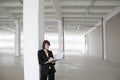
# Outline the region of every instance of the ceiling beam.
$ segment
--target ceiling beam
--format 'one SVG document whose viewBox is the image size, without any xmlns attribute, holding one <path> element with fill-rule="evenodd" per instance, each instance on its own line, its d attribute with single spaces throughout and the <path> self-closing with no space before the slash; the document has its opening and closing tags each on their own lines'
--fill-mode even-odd
<svg viewBox="0 0 120 80">
<path fill-rule="evenodd" d="M 0 21 L 0 25 L 3 24 L 3 25 L 6 24 L 13 24 L 13 21 L 4 21 L 6 22 Z"/>
<path fill-rule="evenodd" d="M 66 18 L 70 17 L 73 18 L 84 17 L 88 18 L 86 17 L 90 18 L 88 17 L 93 18 L 99 18 L 104 17 L 108 14 L 100 14 L 96 13 L 98 14 L 90 14 L 87 16 L 84 15 L 86 14 L 63 14 L 63 17 Z M 45 18 L 54 18 L 55 16 L 55 14 L 45 14 Z"/>
<path fill-rule="evenodd" d="M 116 7 L 115 9 L 110 12 L 112 13 L 110 13 L 106 16 L 105 21 L 109 20 L 111 18 L 117 14 L 120 13 L 120 7 Z"/>
<path fill-rule="evenodd" d="M 45 8 L 47 6 L 53 6 L 53 4 L 51 0 L 45 0 L 45 5 L 44 3 Z"/>
<path fill-rule="evenodd" d="M 77 21 L 82 22 L 95 22 L 100 20 L 96 20 L 90 19 L 92 20 L 88 19 L 64 19 L 65 22 L 79 22 Z"/>
<path fill-rule="evenodd" d="M 46 18 L 45 16 L 45 22 L 56 21 L 56 18 Z"/>
<path fill-rule="evenodd" d="M 0 19 L 0 22 L 4 22 L 15 21 L 13 19 Z"/>
<path fill-rule="evenodd" d="M 7 10 L 3 9 L 5 8 L 0 8 L 0 12 L 3 16 L 4 15 L 8 17 L 16 20 L 18 18 L 16 16 L 12 14 Z"/>
<path fill-rule="evenodd" d="M 22 7 L 22 4 L 18 1 L 14 2 L 16 1 L 12 2 L 0 2 L 0 7 L 4 8 L 3 7 L 5 8 L 8 7 Z"/>
<path fill-rule="evenodd" d="M 53 9 L 55 10 L 56 18 L 58 19 L 62 19 L 61 15 L 61 11 L 60 2 L 59 0 L 50 0 L 52 1 Z"/>
<path fill-rule="evenodd" d="M 102 18 L 85 18 L 79 17 L 75 18 L 71 17 L 73 18 L 69 17 L 66 17 L 68 18 L 64 18 L 64 21 L 98 21 Z M 45 18 L 45 22 L 56 22 L 56 18 Z"/>
<path fill-rule="evenodd" d="M 82 5 L 77 6 L 73 5 L 75 6 L 61 6 L 62 9 L 86 9 L 88 7 L 86 6 L 80 6 Z M 113 9 L 117 6 L 93 6 L 89 9 Z"/>
<path fill-rule="evenodd" d="M 79 22 L 68 21 L 67 23 L 65 20 L 64 24 L 65 22 L 65 25 L 73 25 L 71 24 L 76 25 L 84 24 L 85 25 L 90 24 L 95 25 L 93 24 L 97 23 L 97 21 L 93 22 L 86 21 L 82 22 L 79 21 Z M 48 25 L 51 26 L 49 25 L 54 26 L 56 25 L 57 27 L 57 22 L 45 22 L 45 25 Z"/>
<path fill-rule="evenodd" d="M 15 33 L 15 29 L 13 29 L 9 27 L 0 27 L 0 29 L 8 32 L 12 32 Z"/>
<path fill-rule="evenodd" d="M 56 18 L 54 14 L 47 14 L 46 13 L 45 18 Z"/>
<path fill-rule="evenodd" d="M 120 13 L 120 7 L 116 7 L 112 12 L 111 10 L 111 14 L 110 12 L 105 18 L 105 21 L 109 20 L 111 18 L 117 14 Z M 83 35 L 85 35 L 91 32 L 97 28 L 99 26 L 101 26 L 101 21 L 100 21 L 94 25 L 96 26 L 92 28 Z"/>
<path fill-rule="evenodd" d="M 0 19 L 4 18 L 8 18 L 7 17 L 6 15 L 0 15 Z"/>
<path fill-rule="evenodd" d="M 45 12 L 49 13 L 50 11 L 50 13 L 55 11 L 52 9 L 45 9 Z"/>
<path fill-rule="evenodd" d="M 61 2 L 61 6 L 88 6 L 92 4 L 90 2 L 85 0 L 84 2 L 84 0 L 80 1 L 82 0 L 77 0 L 75 3 L 74 0 L 72 1 L 66 0 L 62 0 Z M 94 4 L 94 6 L 120 6 L 120 1 L 116 1 L 112 0 L 114 1 L 108 1 L 110 0 L 106 1 L 108 0 L 104 1 L 100 0 L 102 1 L 99 0 L 99 1 L 96 0 Z"/>
<path fill-rule="evenodd" d="M 108 14 L 88 14 L 88 16 L 85 16 L 85 14 L 63 14 L 63 17 L 91 17 L 95 18 L 93 17 L 98 18 L 104 17 Z"/>
<path fill-rule="evenodd" d="M 10 9 L 9 12 L 12 13 L 23 13 L 23 9 Z"/>
<path fill-rule="evenodd" d="M 99 21 L 89 21 L 79 22 L 81 21 L 77 22 L 69 21 L 68 22 L 64 22 L 64 24 L 95 24 Z"/>
<path fill-rule="evenodd" d="M 86 13 L 87 10 L 85 9 L 79 9 L 81 8 L 77 9 L 64 9 L 63 7 L 62 12 L 65 13 Z M 108 13 L 113 9 L 106 9 L 102 8 L 104 9 L 89 9 L 89 13 Z"/>
<path fill-rule="evenodd" d="M 104 20 L 105 22 L 117 14 L 120 13 L 120 7 L 117 7 L 112 11 L 105 17 L 104 16 Z M 101 20 L 95 25 L 96 26 L 100 26 L 101 24 Z"/>
<path fill-rule="evenodd" d="M 64 18 L 64 21 L 99 21 L 101 19 L 99 18 L 95 18 L 97 19 L 91 18 L 86 19 L 88 18 Z"/>
</svg>

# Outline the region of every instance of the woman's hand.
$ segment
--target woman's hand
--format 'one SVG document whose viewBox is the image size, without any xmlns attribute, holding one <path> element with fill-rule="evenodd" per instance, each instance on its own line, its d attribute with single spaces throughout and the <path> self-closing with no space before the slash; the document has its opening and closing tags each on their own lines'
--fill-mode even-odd
<svg viewBox="0 0 120 80">
<path fill-rule="evenodd" d="M 54 60 L 50 62 L 53 64 L 55 64 L 56 61 Z"/>
<path fill-rule="evenodd" d="M 49 59 L 49 62 L 52 62 L 54 60 L 51 56 Z"/>
<path fill-rule="evenodd" d="M 54 64 L 56 61 L 51 57 L 50 56 L 49 61 L 50 63 Z"/>
</svg>

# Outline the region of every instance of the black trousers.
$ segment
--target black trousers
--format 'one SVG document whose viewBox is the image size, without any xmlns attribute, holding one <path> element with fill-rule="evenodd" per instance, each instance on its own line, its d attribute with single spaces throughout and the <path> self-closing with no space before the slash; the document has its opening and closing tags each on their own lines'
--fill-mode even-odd
<svg viewBox="0 0 120 80">
<path fill-rule="evenodd" d="M 55 80 L 55 73 L 50 69 L 49 68 L 49 73 L 45 75 L 43 74 L 41 74 L 40 80 L 47 80 L 47 76 L 48 78 L 48 80 Z"/>
</svg>

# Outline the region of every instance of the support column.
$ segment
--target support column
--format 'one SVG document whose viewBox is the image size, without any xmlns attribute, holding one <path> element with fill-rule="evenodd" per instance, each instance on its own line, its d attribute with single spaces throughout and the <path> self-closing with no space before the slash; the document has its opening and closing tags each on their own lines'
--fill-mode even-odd
<svg viewBox="0 0 120 80">
<path fill-rule="evenodd" d="M 102 55 L 104 60 L 108 59 L 107 58 L 107 48 L 106 47 L 107 42 L 106 38 L 107 40 L 106 35 L 106 22 L 103 17 L 102 19 L 101 17 L 102 27 Z"/>
<path fill-rule="evenodd" d="M 65 52 L 65 46 L 64 35 L 64 16 L 62 19 L 62 33 L 63 37 L 62 35 L 63 39 L 63 52 Z"/>
<path fill-rule="evenodd" d="M 38 44 L 40 50 L 41 48 L 42 50 L 42 43 L 44 39 L 44 30 L 45 32 L 44 28 L 45 29 L 44 25 L 45 25 L 44 21 L 45 23 L 44 19 L 45 21 L 44 16 L 44 0 L 39 0 L 39 17 L 38 21 L 39 19 L 38 26 L 39 24 L 38 30 L 39 34 L 38 32 L 39 36 L 38 35 L 39 39 L 39 46 Z"/>
<path fill-rule="evenodd" d="M 104 36 L 103 23 L 103 18 L 101 18 L 101 22 L 102 32 L 102 57 L 104 61 Z"/>
<path fill-rule="evenodd" d="M 24 0 L 23 9 L 23 16 L 24 18 L 23 23 L 24 27 L 23 25 L 24 42 L 24 80 L 39 80 L 39 70 L 38 57 L 37 53 L 40 48 L 42 47 L 41 43 L 42 43 L 44 39 L 43 40 L 44 36 L 44 0 Z"/>
<path fill-rule="evenodd" d="M 16 31 L 15 34 L 15 56 L 20 56 L 21 54 L 21 28 L 20 28 L 18 20 L 15 20 Z"/>
<path fill-rule="evenodd" d="M 85 52 L 87 55 L 89 51 L 88 50 L 88 46 L 89 48 L 88 43 L 88 34 L 86 34 L 85 37 Z"/>
<path fill-rule="evenodd" d="M 103 29 L 104 41 L 104 60 L 107 60 L 107 44 L 106 31 L 106 22 L 107 21 L 103 20 Z"/>
<path fill-rule="evenodd" d="M 64 39 L 63 36 L 64 38 L 64 33 L 63 24 L 62 20 L 58 20 L 58 29 L 59 41 L 59 53 L 63 53 L 64 51 Z"/>
</svg>

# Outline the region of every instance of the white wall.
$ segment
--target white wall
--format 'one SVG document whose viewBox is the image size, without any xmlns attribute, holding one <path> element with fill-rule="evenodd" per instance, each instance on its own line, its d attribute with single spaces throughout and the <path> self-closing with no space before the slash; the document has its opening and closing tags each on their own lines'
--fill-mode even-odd
<svg viewBox="0 0 120 80">
<path fill-rule="evenodd" d="M 88 34 L 88 54 L 101 58 L 102 58 L 102 29 L 103 28 L 99 27 L 97 28 Z"/>
<path fill-rule="evenodd" d="M 107 59 L 111 61 L 116 63 L 120 63 L 120 13 L 118 14 L 109 20 L 108 20 L 106 24 L 107 36 Z"/>
<path fill-rule="evenodd" d="M 83 52 L 84 54 L 85 45 L 84 47 L 84 42 L 85 40 L 83 39 L 85 38 L 80 35 L 78 34 L 80 33 L 73 34 L 75 33 L 71 34 L 73 33 L 65 33 L 65 37 L 64 35 L 65 39 L 64 37 L 65 41 L 64 44 L 65 42 L 65 52 L 73 52 L 73 54 L 79 53 Z M 58 49 L 59 51 L 58 46 L 59 48 L 58 42 L 59 44 L 58 39 L 58 33 L 45 33 L 45 39 L 49 40 L 51 44 L 50 48 L 53 52 L 58 53 Z"/>
<path fill-rule="evenodd" d="M 107 45 L 107 60 L 117 63 L 120 63 L 120 13 L 116 15 L 110 19 L 106 22 L 106 29 Z M 102 58 L 102 30 L 100 26 L 99 28 L 97 28 L 88 34 L 88 54 L 99 57 L 100 58 Z"/>
</svg>

